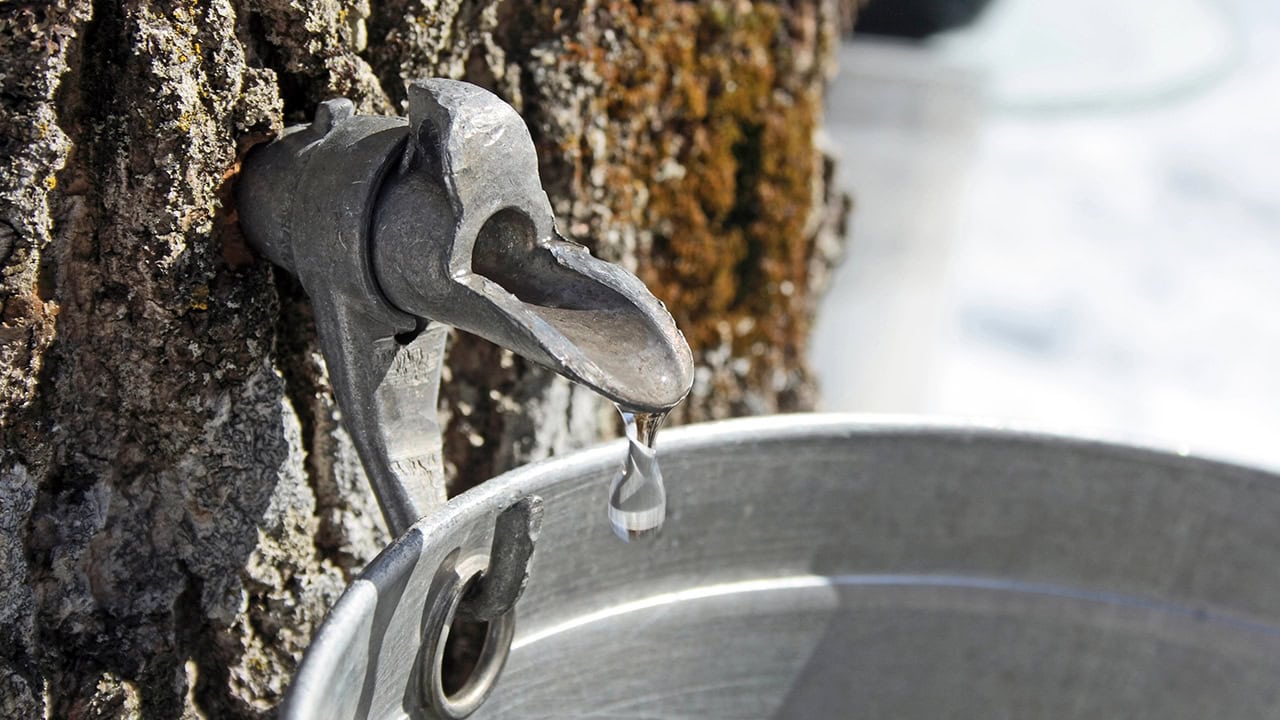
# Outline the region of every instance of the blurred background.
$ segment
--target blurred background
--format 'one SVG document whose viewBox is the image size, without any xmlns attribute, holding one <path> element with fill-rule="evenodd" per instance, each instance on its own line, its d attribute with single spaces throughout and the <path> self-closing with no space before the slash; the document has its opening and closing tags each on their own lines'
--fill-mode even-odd
<svg viewBox="0 0 1280 720">
<path fill-rule="evenodd" d="M 828 108 L 828 140 L 843 157 L 840 181 L 856 202 L 850 246 L 819 313 L 812 354 L 827 410 L 936 414 L 1135 440 L 1280 468 L 1280 156 L 1280 3 L 1270 0 L 1010 0 L 933 2 L 967 25 L 939 33 L 928 18 L 878 11 L 874 2 L 843 49 Z"/>
</svg>

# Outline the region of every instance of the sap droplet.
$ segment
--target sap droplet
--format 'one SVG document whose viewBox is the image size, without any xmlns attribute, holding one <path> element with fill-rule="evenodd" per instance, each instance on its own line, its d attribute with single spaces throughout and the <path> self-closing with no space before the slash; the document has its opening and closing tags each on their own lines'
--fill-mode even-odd
<svg viewBox="0 0 1280 720">
<path fill-rule="evenodd" d="M 656 536 L 663 526 L 666 514 L 666 493 L 654 446 L 658 429 L 666 417 L 666 413 L 647 413 L 635 411 L 619 406 L 628 440 L 628 454 L 623 466 L 613 480 L 610 492 L 608 515 L 615 534 L 625 541 Z"/>
</svg>

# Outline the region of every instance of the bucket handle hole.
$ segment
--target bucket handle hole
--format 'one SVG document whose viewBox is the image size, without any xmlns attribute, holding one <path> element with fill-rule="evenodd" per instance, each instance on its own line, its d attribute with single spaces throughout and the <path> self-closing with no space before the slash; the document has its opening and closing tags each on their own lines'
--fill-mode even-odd
<svg viewBox="0 0 1280 720">
<path fill-rule="evenodd" d="M 474 712 L 490 694 L 505 663 L 514 633 L 514 610 L 487 623 L 458 616 L 457 610 L 468 589 L 475 584 L 488 564 L 488 558 L 474 556 L 463 561 L 450 571 L 445 586 L 437 596 L 427 627 L 422 650 L 430 655 L 425 659 L 425 687 L 428 703 L 438 716 L 447 720 L 461 720 Z"/>
</svg>

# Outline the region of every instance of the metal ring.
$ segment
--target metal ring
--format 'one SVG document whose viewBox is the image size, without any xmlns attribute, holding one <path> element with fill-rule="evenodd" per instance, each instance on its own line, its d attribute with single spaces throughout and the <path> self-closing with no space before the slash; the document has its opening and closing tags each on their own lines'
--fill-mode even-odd
<svg viewBox="0 0 1280 720">
<path fill-rule="evenodd" d="M 461 562 L 451 570 L 431 610 L 421 650 L 426 654 L 423 670 L 423 681 L 427 703 L 442 720 L 462 720 L 476 711 L 492 691 L 508 657 L 515 628 L 514 609 L 489 622 L 483 647 L 475 667 L 462 688 L 450 695 L 444 691 L 442 671 L 445 647 L 457 609 L 468 587 L 478 579 L 488 564 L 488 556 L 471 556 Z"/>
</svg>

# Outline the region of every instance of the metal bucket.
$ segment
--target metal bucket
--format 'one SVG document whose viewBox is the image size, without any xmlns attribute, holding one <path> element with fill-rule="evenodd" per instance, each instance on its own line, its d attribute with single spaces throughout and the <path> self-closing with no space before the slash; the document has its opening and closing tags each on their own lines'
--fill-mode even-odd
<svg viewBox="0 0 1280 720">
<path fill-rule="evenodd" d="M 624 544 L 611 534 L 604 514 L 609 483 L 625 453 L 618 443 L 513 471 L 453 501 L 440 513 L 421 522 L 375 560 L 339 602 L 315 639 L 295 679 L 284 715 L 291 718 L 430 717 L 423 689 L 431 676 L 420 648 L 441 640 L 433 628 L 468 563 L 482 562 L 498 510 L 531 493 L 545 499 L 545 518 L 526 592 L 517 604 L 510 658 L 475 718 L 1269 718 L 1280 717 L 1280 478 L 1263 472 L 1146 449 L 1018 432 L 799 414 L 673 429 L 658 444 L 670 501 L 666 529 L 653 544 Z"/>
</svg>

